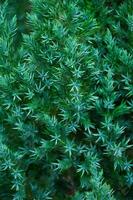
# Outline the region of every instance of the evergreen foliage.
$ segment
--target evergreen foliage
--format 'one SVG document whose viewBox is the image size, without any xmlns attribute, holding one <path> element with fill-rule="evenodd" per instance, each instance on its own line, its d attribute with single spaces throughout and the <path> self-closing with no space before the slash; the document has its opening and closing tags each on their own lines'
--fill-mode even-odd
<svg viewBox="0 0 133 200">
<path fill-rule="evenodd" d="M 85 0 L 44 0 L 16 1 L 9 0 L 0 4 L 0 125 L 0 200 L 105 200 L 133 200 L 132 189 L 133 180 L 132 161 L 133 100 L 133 0 L 122 1 L 94 0 L 89 1 Z"/>
</svg>

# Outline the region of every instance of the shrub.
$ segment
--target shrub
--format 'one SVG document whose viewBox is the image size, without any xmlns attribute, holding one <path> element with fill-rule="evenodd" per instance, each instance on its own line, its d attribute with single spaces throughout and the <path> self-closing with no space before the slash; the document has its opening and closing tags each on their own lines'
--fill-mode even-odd
<svg viewBox="0 0 133 200">
<path fill-rule="evenodd" d="M 17 5 L 21 5 L 16 1 L 12 1 L 1 3 L 0 14 L 0 107 L 0 179 L 0 199 L 3 200 L 47 200 L 51 199 L 56 200 L 117 200 L 132 199 L 131 187 L 133 182 L 132 163 L 132 130 L 133 126 L 132 122 L 133 104 L 133 56 L 132 52 L 133 42 L 133 25 L 132 21 L 133 17 L 133 1 L 113 1 L 99 0 L 95 1 L 75 0 L 65 0 L 59 1 L 51 0 L 30 0 L 29 4 L 24 4 L 22 9 Z M 20 24 L 18 20 L 25 15 L 26 9 L 28 12 Z M 13 5 L 15 10 L 11 13 Z"/>
</svg>

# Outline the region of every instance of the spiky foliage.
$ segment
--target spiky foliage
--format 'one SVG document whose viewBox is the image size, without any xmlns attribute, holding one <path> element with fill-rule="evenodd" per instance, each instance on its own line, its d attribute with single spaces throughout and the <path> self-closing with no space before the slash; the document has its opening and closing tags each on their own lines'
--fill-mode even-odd
<svg viewBox="0 0 133 200">
<path fill-rule="evenodd" d="M 45 0 L 30 0 L 31 11 L 27 16 L 27 22 L 30 32 L 23 35 L 23 41 L 16 51 L 15 40 L 17 31 L 19 28 L 16 17 L 9 18 L 7 4 L 1 5 L 0 16 L 0 26 L 1 30 L 0 39 L 0 95 L 1 111 L 0 121 L 1 125 L 0 144 L 0 179 L 5 180 L 0 182 L 0 199 L 5 200 L 11 199 L 16 200 L 46 200 L 50 199 L 57 200 L 117 200 L 132 199 L 131 188 L 133 180 L 132 167 L 131 158 L 132 160 L 132 136 L 133 88 L 132 84 L 133 66 L 132 45 L 133 29 L 132 24 L 133 12 L 131 0 L 122 2 L 100 0 L 95 1 L 71 0 L 67 1 Z"/>
</svg>

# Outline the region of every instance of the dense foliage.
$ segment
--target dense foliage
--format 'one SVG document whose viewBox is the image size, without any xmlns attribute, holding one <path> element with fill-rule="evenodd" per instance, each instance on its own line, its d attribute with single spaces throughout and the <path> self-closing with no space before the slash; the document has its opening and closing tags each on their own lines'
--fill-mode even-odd
<svg viewBox="0 0 133 200">
<path fill-rule="evenodd" d="M 93 0 L 89 1 L 85 0 L 33 0 L 27 1 L 10 0 L 6 1 L 2 0 L 0 6 L 0 200 L 93 200 L 129 200 L 133 199 L 132 190 L 133 179 L 132 162 L 133 99 L 133 0 L 119 0 L 115 1 L 101 0 Z"/>
</svg>

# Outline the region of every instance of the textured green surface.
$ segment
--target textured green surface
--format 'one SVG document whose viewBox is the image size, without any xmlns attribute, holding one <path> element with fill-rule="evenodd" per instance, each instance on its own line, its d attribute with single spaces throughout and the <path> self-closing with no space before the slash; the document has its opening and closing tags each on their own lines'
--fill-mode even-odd
<svg viewBox="0 0 133 200">
<path fill-rule="evenodd" d="M 132 190 L 133 176 L 131 161 L 133 157 L 132 145 L 133 115 L 133 0 L 119 1 L 93 0 L 92 1 L 78 0 L 36 0 L 24 1 L 10 0 L 7 3 L 1 0 L 0 9 L 0 200 L 111 200 L 133 200 Z"/>
</svg>

